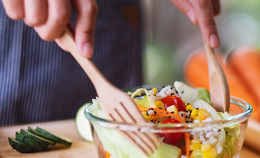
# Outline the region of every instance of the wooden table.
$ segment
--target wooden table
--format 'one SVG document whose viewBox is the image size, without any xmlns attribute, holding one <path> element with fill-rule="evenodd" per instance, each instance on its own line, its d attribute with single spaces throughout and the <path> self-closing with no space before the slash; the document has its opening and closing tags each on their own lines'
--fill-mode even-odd
<svg viewBox="0 0 260 158">
<path fill-rule="evenodd" d="M 61 121 L 47 122 L 44 123 L 30 124 L 15 126 L 4 127 L 0 127 L 0 158 L 14 158 L 19 157 L 24 158 L 28 158 L 32 157 L 37 158 L 98 158 L 95 149 L 94 144 L 84 141 L 77 133 L 74 120 L 65 120 Z M 48 147 L 47 151 L 24 154 L 22 154 L 12 149 L 8 142 L 7 137 L 15 137 L 15 132 L 20 130 L 22 128 L 27 129 L 29 126 L 36 129 L 36 125 L 37 126 L 55 131 L 59 133 L 67 136 L 73 140 L 73 143 L 70 148 L 62 145 L 56 145 L 53 147 Z M 243 147 L 240 158 L 260 158 L 260 154 L 258 154 L 246 147 Z"/>
</svg>

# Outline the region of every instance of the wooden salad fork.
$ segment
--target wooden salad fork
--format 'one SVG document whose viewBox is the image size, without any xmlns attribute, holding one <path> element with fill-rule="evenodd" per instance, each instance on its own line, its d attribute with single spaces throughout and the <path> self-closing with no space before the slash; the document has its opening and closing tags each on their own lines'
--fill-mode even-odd
<svg viewBox="0 0 260 158">
<path fill-rule="evenodd" d="M 209 76 L 210 94 L 212 105 L 218 112 L 229 112 L 230 102 L 230 94 L 228 85 L 226 77 L 217 59 L 213 49 L 204 41 L 204 46 L 206 54 L 207 59 Z"/>
<path fill-rule="evenodd" d="M 144 124 L 142 123 L 147 123 L 145 119 L 142 115 L 137 106 L 133 100 L 129 95 L 122 91 L 117 88 L 108 81 L 102 74 L 94 64 L 91 60 L 82 57 L 78 52 L 77 47 L 75 43 L 74 38 L 70 31 L 66 28 L 64 32 L 61 36 L 60 39 L 83 69 L 88 76 L 92 82 L 95 88 L 100 99 L 100 103 L 102 106 L 103 111 L 107 118 L 109 118 L 114 121 L 120 122 L 135 123 Z M 153 153 L 157 149 L 157 145 L 160 145 L 160 141 L 156 135 L 152 133 L 143 133 L 138 131 L 134 132 L 119 131 L 123 136 L 125 138 L 142 152 L 148 156 L 148 152 Z"/>
</svg>

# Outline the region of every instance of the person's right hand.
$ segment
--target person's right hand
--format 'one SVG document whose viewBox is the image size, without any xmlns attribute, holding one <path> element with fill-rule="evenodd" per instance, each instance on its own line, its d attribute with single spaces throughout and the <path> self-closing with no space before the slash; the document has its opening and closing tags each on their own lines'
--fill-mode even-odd
<svg viewBox="0 0 260 158">
<path fill-rule="evenodd" d="M 220 44 L 219 43 L 219 39 L 216 26 L 214 19 L 214 16 L 219 14 L 220 12 L 220 0 L 171 0 L 180 11 L 189 17 L 189 18 L 195 25 L 199 25 L 204 39 L 207 44 L 211 47 L 213 48 L 217 48 Z"/>
<path fill-rule="evenodd" d="M 75 30 L 75 41 L 77 45 L 78 50 L 84 58 L 89 58 L 93 55 L 94 35 L 94 30 L 95 24 L 98 8 L 95 0 L 2 0 L 4 7 L 6 12 L 9 17 L 15 20 L 23 19 L 26 24 L 34 28 L 38 34 L 43 40 L 50 41 L 56 40 L 60 47 L 66 50 L 65 46 L 58 40 L 65 28 L 69 23 L 70 18 L 71 14 L 71 5 L 77 13 L 77 20 Z"/>
</svg>

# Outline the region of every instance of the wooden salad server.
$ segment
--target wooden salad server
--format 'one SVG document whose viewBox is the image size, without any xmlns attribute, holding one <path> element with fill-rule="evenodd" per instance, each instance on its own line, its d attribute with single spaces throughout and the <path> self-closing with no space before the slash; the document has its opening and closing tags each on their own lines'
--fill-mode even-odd
<svg viewBox="0 0 260 158">
<path fill-rule="evenodd" d="M 218 61 L 213 49 L 204 41 L 204 46 L 206 54 L 208 66 L 209 79 L 210 95 L 212 106 L 219 112 L 229 112 L 230 102 L 230 94 L 228 85 L 226 77 Z"/>
<path fill-rule="evenodd" d="M 147 123 L 145 119 L 142 115 L 137 106 L 133 100 L 129 95 L 117 88 L 108 81 L 102 74 L 90 59 L 83 58 L 78 52 L 76 44 L 73 36 L 67 27 L 64 32 L 61 36 L 60 39 L 64 45 L 65 45 L 72 55 L 80 65 L 92 82 L 97 92 L 103 112 L 105 113 L 106 117 L 114 121 L 121 122 L 133 123 L 137 123 L 142 124 Z M 157 145 L 161 144 L 156 134 L 150 133 L 146 133 L 135 131 L 131 132 L 121 131 L 118 130 L 121 135 L 140 150 L 139 151 L 143 152 L 143 153 L 148 156 L 148 152 L 153 153 L 157 149 Z"/>
</svg>

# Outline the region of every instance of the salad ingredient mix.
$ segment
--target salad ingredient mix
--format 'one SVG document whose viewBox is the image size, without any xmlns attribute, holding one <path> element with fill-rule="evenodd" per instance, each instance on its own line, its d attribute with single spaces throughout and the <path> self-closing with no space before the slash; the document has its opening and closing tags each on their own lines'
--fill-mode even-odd
<svg viewBox="0 0 260 158">
<path fill-rule="evenodd" d="M 151 124 L 166 124 L 187 123 L 191 124 L 204 122 L 208 122 L 225 119 L 231 116 L 227 112 L 223 113 L 217 112 L 211 105 L 209 92 L 203 88 L 194 89 L 181 82 L 175 81 L 174 87 L 168 86 L 157 89 L 155 88 L 148 90 L 144 88 L 140 88 L 133 92 L 128 93 L 134 100 L 145 119 Z M 164 131 L 156 134 L 162 142 L 162 144 L 155 152 L 149 154 L 149 158 L 178 158 L 182 157 L 199 158 L 232 158 L 235 154 L 236 150 L 236 146 L 238 143 L 238 136 L 240 133 L 239 123 L 225 128 L 215 128 L 204 130 L 196 130 L 189 132 L 171 132 Z M 94 124 L 94 128 L 100 140 L 103 144 L 104 148 L 109 154 L 109 158 L 148 158 L 144 154 L 140 152 L 115 130 L 108 128 L 103 128 Z M 98 97 L 97 99 L 93 99 L 93 103 L 90 107 L 92 114 L 105 119 Z"/>
</svg>

